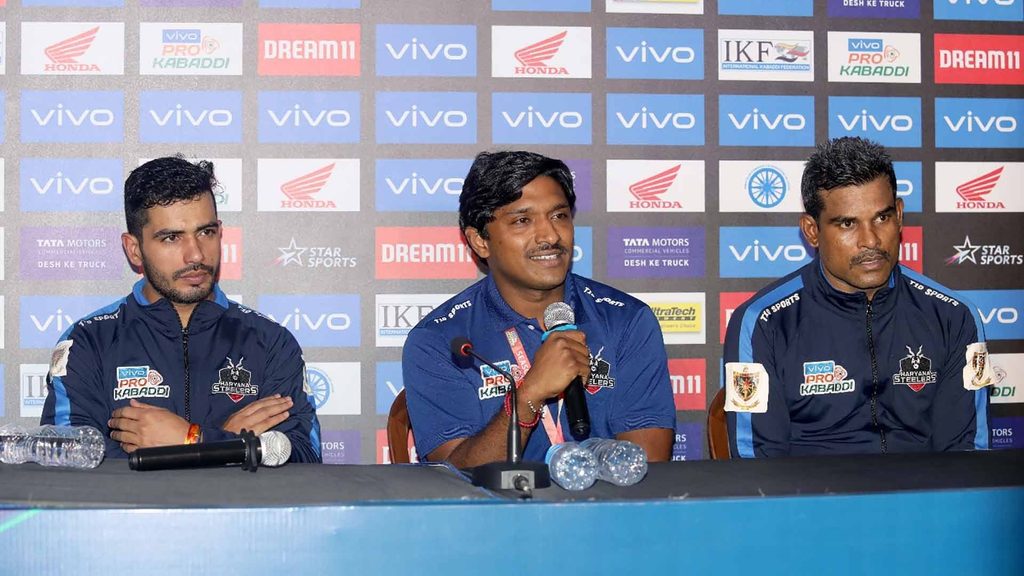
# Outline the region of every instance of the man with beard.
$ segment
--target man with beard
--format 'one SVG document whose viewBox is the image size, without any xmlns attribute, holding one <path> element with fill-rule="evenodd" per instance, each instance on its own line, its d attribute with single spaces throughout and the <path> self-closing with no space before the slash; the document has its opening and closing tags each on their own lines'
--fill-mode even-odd
<svg viewBox="0 0 1024 576">
<path fill-rule="evenodd" d="M 409 334 L 403 352 L 403 380 L 418 454 L 432 461 L 448 461 L 458 467 L 470 467 L 505 459 L 511 405 L 507 380 L 487 366 L 454 356 L 449 343 L 457 337 L 468 338 L 480 355 L 512 374 L 518 385 L 518 409 L 524 460 L 542 461 L 550 445 L 572 439 L 564 403 L 559 397 L 577 376 L 584 384 L 592 436 L 630 440 L 645 448 L 649 461 L 667 460 L 671 456 L 675 411 L 661 331 L 652 310 L 641 301 L 611 287 L 570 273 L 574 244 L 573 218 L 575 199 L 571 172 L 563 162 L 526 151 L 478 154 L 467 175 L 460 198 L 459 223 L 469 246 L 488 270 L 488 275 L 431 312 Z M 545 334 L 544 310 L 555 302 L 568 304 L 574 311 L 574 329 Z"/>
<path fill-rule="evenodd" d="M 229 300 L 217 285 L 220 262 L 222 225 L 218 219 L 213 193 L 217 185 L 211 162 L 191 163 L 177 156 L 151 160 L 133 171 L 125 182 L 125 211 L 128 231 L 122 235 L 122 247 L 133 269 L 143 274 L 130 295 L 83 318 L 62 335 L 53 352 L 47 380 L 48 392 L 41 421 L 45 424 L 94 426 L 107 438 L 107 456 L 123 457 L 139 448 L 224 440 L 238 435 L 243 429 L 259 434 L 273 428 L 285 434 L 292 444 L 291 461 L 320 462 L 319 423 L 303 388 L 305 367 L 296 339 L 283 327 L 254 311 Z"/>
<path fill-rule="evenodd" d="M 988 449 L 988 387 L 993 379 L 982 324 L 975 307 L 950 290 L 898 263 L 904 201 L 896 196 L 896 179 L 891 159 L 881 145 L 859 138 L 839 138 L 819 146 L 806 163 L 801 186 L 805 211 L 799 225 L 809 245 L 818 249 L 814 261 L 764 288 L 736 310 L 729 321 L 725 345 L 724 385 L 732 454 L 745 457 L 848 453 L 907 452 Z"/>
</svg>

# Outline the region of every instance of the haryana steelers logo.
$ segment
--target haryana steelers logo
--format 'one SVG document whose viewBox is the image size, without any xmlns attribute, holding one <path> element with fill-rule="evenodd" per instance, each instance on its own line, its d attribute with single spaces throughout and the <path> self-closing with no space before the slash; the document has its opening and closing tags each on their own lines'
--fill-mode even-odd
<svg viewBox="0 0 1024 576">
<path fill-rule="evenodd" d="M 318 368 L 306 366 L 304 390 L 316 410 L 319 410 L 326 403 L 330 396 L 332 388 L 332 384 L 330 379 L 326 372 Z"/>
<path fill-rule="evenodd" d="M 778 205 L 784 199 L 789 188 L 788 180 L 781 171 L 771 166 L 760 166 L 750 173 L 746 181 L 746 189 L 752 201 L 760 207 L 765 208 L 772 208 Z"/>
</svg>

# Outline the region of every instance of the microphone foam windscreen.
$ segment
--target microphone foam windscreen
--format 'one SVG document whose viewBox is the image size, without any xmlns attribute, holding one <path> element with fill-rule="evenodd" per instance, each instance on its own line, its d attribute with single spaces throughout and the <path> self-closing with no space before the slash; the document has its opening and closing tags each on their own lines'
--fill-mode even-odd
<svg viewBox="0 0 1024 576">
<path fill-rule="evenodd" d="M 284 433 L 277 431 L 267 431 L 260 435 L 261 457 L 261 464 L 264 466 L 273 467 L 280 466 L 287 462 L 290 456 L 292 448 L 291 442 Z"/>
<path fill-rule="evenodd" d="M 544 316 L 545 329 L 549 330 L 560 325 L 571 324 L 575 323 L 574 311 L 569 305 L 563 302 L 556 302 L 551 304 L 545 309 Z"/>
</svg>

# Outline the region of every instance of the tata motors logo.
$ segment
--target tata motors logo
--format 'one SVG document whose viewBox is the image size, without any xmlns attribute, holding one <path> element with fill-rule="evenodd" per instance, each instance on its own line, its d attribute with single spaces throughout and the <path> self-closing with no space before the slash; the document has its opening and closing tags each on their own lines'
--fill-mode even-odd
<svg viewBox="0 0 1024 576">
<path fill-rule="evenodd" d="M 378 227 L 375 231 L 376 279 L 476 279 L 478 271 L 472 252 L 464 242 L 459 227 Z"/>
<path fill-rule="evenodd" d="M 243 44 L 243 28 L 241 23 L 160 23 L 142 22 L 140 26 L 140 44 L 139 69 L 141 75 L 224 75 L 241 76 L 243 68 L 242 48 Z"/>
<path fill-rule="evenodd" d="M 664 14 L 703 14 L 704 2 L 701 0 L 605 0 L 605 9 L 607 13 L 641 13 Z"/>
<path fill-rule="evenodd" d="M 122 278 L 125 263 L 121 245 L 119 228 L 97 227 L 22 227 L 20 231 L 20 269 L 22 278 L 32 280 L 113 280 Z"/>
<path fill-rule="evenodd" d="M 945 264 L 957 266 L 971 264 L 982 266 L 992 266 L 999 267 L 1024 265 L 1024 254 L 1007 244 L 991 243 L 972 241 L 969 235 L 965 235 L 963 241 L 954 245 L 951 250 L 952 255 L 945 259 Z"/>
<path fill-rule="evenodd" d="M 358 76 L 360 72 L 360 24 L 307 24 L 263 23 L 258 28 L 259 61 L 257 70 L 259 76 Z"/>
<path fill-rule="evenodd" d="M 120 75 L 124 73 L 124 24 L 119 22 L 94 23 L 76 22 L 23 22 L 21 51 L 22 57 L 22 74 L 60 75 Z"/>
<path fill-rule="evenodd" d="M 304 388 L 318 415 L 361 415 L 361 366 L 359 362 L 311 362 L 306 364 Z M 346 449 L 335 445 L 331 449 L 344 451 Z M 355 450 L 358 454 L 358 441 Z"/>
<path fill-rule="evenodd" d="M 164 92 L 144 91 L 139 94 L 139 136 L 142 143 L 234 143 L 241 142 L 242 130 L 242 94 L 237 91 L 176 91 Z"/>
<path fill-rule="evenodd" d="M 591 78 L 591 29 L 587 27 L 551 27 L 493 26 L 492 31 L 492 76 L 516 78 Z"/>
<path fill-rule="evenodd" d="M 719 161 L 719 211 L 724 212 L 778 212 L 799 213 L 803 211 L 800 186 L 803 169 L 803 163 L 799 161 Z"/>
<path fill-rule="evenodd" d="M 610 227 L 608 231 L 607 260 L 608 275 L 613 278 L 688 278 L 705 276 L 705 232 L 703 227 L 670 228 Z"/>
<path fill-rule="evenodd" d="M 607 144 L 642 145 L 701 146 L 705 144 L 704 136 L 705 130 L 704 95 L 649 94 L 607 94 Z"/>
<path fill-rule="evenodd" d="M 321 452 L 323 464 L 339 465 L 344 464 L 360 464 L 361 443 L 359 430 L 323 430 L 321 437 Z M 318 414 L 323 413 L 318 410 Z"/>
<path fill-rule="evenodd" d="M 592 144 L 591 93 L 519 93 L 497 92 L 492 95 L 492 137 L 494 142 L 500 144 Z"/>
<path fill-rule="evenodd" d="M 992 449 L 1017 449 L 1024 448 L 1024 417 L 993 417 L 991 420 L 990 432 Z"/>
<path fill-rule="evenodd" d="M 988 340 L 1019 340 L 1024 339 L 1024 290 L 974 290 L 959 292 L 962 296 L 975 305 L 984 325 L 985 335 Z"/>
<path fill-rule="evenodd" d="M 1005 99 L 935 98 L 935 114 L 936 148 L 1024 148 L 1024 129 L 1020 126 L 1024 118 L 1024 99 Z"/>
<path fill-rule="evenodd" d="M 360 131 L 360 94 L 356 92 L 336 92 L 292 91 L 280 92 L 264 91 L 259 93 L 259 121 L 258 125 L 259 143 L 354 143 L 359 141 Z"/>
<path fill-rule="evenodd" d="M 376 163 L 375 178 L 375 210 L 382 212 L 396 211 L 405 212 L 438 212 L 455 213 L 458 209 L 458 198 L 461 193 L 464 179 L 473 161 L 469 159 L 378 159 Z"/>
<path fill-rule="evenodd" d="M 359 196 L 360 168 L 358 159 L 298 158 L 294 159 L 257 159 L 257 177 L 258 211 L 285 212 L 295 211 L 354 212 L 359 211 Z"/>
<path fill-rule="evenodd" d="M 122 184 L 124 180 L 122 160 L 117 158 L 23 158 L 20 164 L 20 211 L 25 212 L 78 212 L 101 211 L 120 212 L 123 206 Z"/>
<path fill-rule="evenodd" d="M 827 7 L 828 17 L 869 18 L 918 18 L 920 13 L 919 0 L 828 0 Z"/>
<path fill-rule="evenodd" d="M 473 144 L 477 142 L 477 120 L 476 93 L 470 92 L 377 92 L 376 97 L 375 120 L 377 143 L 460 144 Z"/>
<path fill-rule="evenodd" d="M 645 160 L 607 160 L 607 211 L 613 212 L 705 212 L 704 193 L 704 161 Z"/>
<path fill-rule="evenodd" d="M 719 142 L 723 146 L 814 146 L 814 96 L 756 96 L 722 95 L 719 98 Z"/>
<path fill-rule="evenodd" d="M 296 338 L 301 347 L 358 347 L 360 343 L 360 313 L 359 296 L 354 294 L 304 295 L 289 294 L 280 295 L 260 295 L 257 300 L 257 310 L 289 330 Z"/>
<path fill-rule="evenodd" d="M 939 20 L 960 20 L 1021 22 L 1024 18 L 1024 2 L 1020 0 L 934 0 L 934 19 Z"/>
<path fill-rule="evenodd" d="M 471 25 L 398 25 L 382 24 L 376 26 L 376 76 L 468 77 L 475 77 L 477 73 L 477 58 L 476 27 Z"/>
<path fill-rule="evenodd" d="M 1021 62 L 1024 51 L 1024 36 L 998 35 L 936 34 L 934 39 L 935 45 L 934 69 L 936 84 L 964 84 L 1019 85 L 1024 84 L 1024 69 Z"/>
<path fill-rule="evenodd" d="M 1024 163 L 1014 162 L 937 162 L 935 167 L 936 183 L 936 212 L 974 213 L 993 212 L 1024 212 L 1024 195 L 1020 194 L 1024 187 Z"/>
<path fill-rule="evenodd" d="M 800 81 L 810 82 L 814 80 L 813 31 L 746 30 L 718 30 L 718 80 L 755 80 Z"/>
<path fill-rule="evenodd" d="M 121 143 L 124 137 L 124 102 L 123 93 L 119 91 L 34 91 L 26 90 L 21 92 L 21 142 L 74 143 Z"/>
<path fill-rule="evenodd" d="M 803 242 L 802 236 L 798 227 L 721 227 L 720 232 L 719 252 L 720 268 L 720 276 L 724 278 L 772 278 L 784 276 L 811 261 L 811 257 Z"/>
<path fill-rule="evenodd" d="M 631 295 L 639 299 L 649 305 L 656 317 L 663 334 L 665 344 L 704 344 L 706 339 L 705 294 L 701 293 L 632 293 Z"/>
<path fill-rule="evenodd" d="M 920 83 L 921 60 L 920 55 L 920 34 L 872 33 L 848 32 L 828 32 L 829 60 L 828 65 L 830 82 L 875 82 Z"/>
<path fill-rule="evenodd" d="M 118 300 L 119 296 L 21 296 L 19 300 L 19 331 L 20 349 L 52 349 L 63 334 L 79 320 Z"/>
<path fill-rule="evenodd" d="M 704 79 L 703 29 L 633 28 L 618 28 L 608 27 L 606 33 L 607 78 L 698 80 Z"/>
<path fill-rule="evenodd" d="M 668 367 L 676 410 L 697 410 L 702 411 L 706 409 L 706 395 L 707 391 L 706 384 L 706 358 L 689 358 L 687 359 L 668 359 Z"/>
<path fill-rule="evenodd" d="M 873 140 L 885 146 L 894 147 L 921 147 L 921 99 L 914 97 L 847 97 L 829 96 L 829 137 L 857 136 Z"/>
<path fill-rule="evenodd" d="M 409 332 L 425 317 L 433 310 L 452 297 L 452 294 L 377 294 L 375 302 L 375 330 L 377 347 L 402 347 Z"/>
</svg>

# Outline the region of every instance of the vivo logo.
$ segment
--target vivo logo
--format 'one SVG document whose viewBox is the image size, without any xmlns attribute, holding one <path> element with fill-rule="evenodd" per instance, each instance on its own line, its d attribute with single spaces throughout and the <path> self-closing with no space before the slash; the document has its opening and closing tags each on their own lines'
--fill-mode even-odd
<svg viewBox="0 0 1024 576">
<path fill-rule="evenodd" d="M 140 141 L 145 142 L 241 142 L 242 97 L 239 91 L 176 91 L 172 92 L 141 92 L 139 96 L 140 117 L 139 122 Z"/>
<path fill-rule="evenodd" d="M 185 108 L 180 104 L 176 104 L 174 108 L 162 113 L 155 110 L 149 110 L 149 115 L 157 125 L 162 127 L 170 125 L 178 127 L 185 127 L 189 126 L 196 127 L 207 125 L 217 127 L 224 127 L 231 126 L 234 120 L 234 116 L 230 110 L 222 109 L 202 109 L 195 112 Z"/>
<path fill-rule="evenodd" d="M 979 316 L 985 327 L 985 336 L 987 340 L 1019 340 L 1024 339 L 1024 324 L 1020 318 L 1022 307 L 1021 303 L 1024 303 L 1024 290 L 969 290 L 960 292 L 961 296 L 974 305 Z"/>
<path fill-rule="evenodd" d="M 882 52 L 884 48 L 884 42 L 880 39 L 869 39 L 853 38 L 848 40 L 848 48 L 850 51 L 863 52 Z"/>
<path fill-rule="evenodd" d="M 20 348 L 52 348 L 62 334 L 86 316 L 96 315 L 97 311 L 115 301 L 117 297 L 95 296 L 78 297 L 58 296 L 24 296 L 19 299 L 20 308 L 19 319 Z"/>
<path fill-rule="evenodd" d="M 38 126 L 68 126 L 81 127 L 87 125 L 99 127 L 113 126 L 116 121 L 116 113 L 110 109 L 83 109 L 77 112 L 66 108 L 63 104 L 59 104 L 54 108 L 41 111 L 34 108 L 29 109 Z"/>
<path fill-rule="evenodd" d="M 302 347 L 313 346 L 358 346 L 360 342 L 359 328 L 360 320 L 358 295 L 263 295 L 258 298 L 257 309 L 262 313 L 292 332 Z"/>
<path fill-rule="evenodd" d="M 348 314 L 340 313 L 329 313 L 309 314 L 296 307 L 290 312 L 284 315 L 279 319 L 270 314 L 267 315 L 284 327 L 295 332 L 306 330 L 318 331 L 322 328 L 333 331 L 344 331 L 349 329 L 351 325 L 351 319 Z"/>
<path fill-rule="evenodd" d="M 1016 131 L 1018 126 L 1016 118 L 1004 115 L 998 116 L 994 116 L 990 115 L 983 117 L 975 115 L 973 111 L 968 111 L 965 115 L 961 115 L 954 118 L 947 115 L 942 116 L 944 121 L 951 131 L 956 132 L 963 130 L 967 132 L 975 132 L 973 131 L 988 132 L 992 130 L 1004 133 L 1012 133 Z"/>
<path fill-rule="evenodd" d="M 802 242 L 799 229 L 795 227 L 723 227 L 719 230 L 720 238 L 720 276 L 724 278 L 766 278 L 782 276 L 797 269 L 811 260 L 811 256 Z"/>
<path fill-rule="evenodd" d="M 110 158 L 22 158 L 20 166 L 20 185 L 21 211 L 62 212 L 113 211 L 121 209 L 121 196 L 118 192 L 123 181 L 123 164 L 120 159 Z"/>
<path fill-rule="evenodd" d="M 277 91 L 263 91 L 258 94 L 260 115 L 258 125 L 259 141 L 267 143 L 345 143 L 357 142 L 360 134 L 360 94 L 355 92 Z"/>
<path fill-rule="evenodd" d="M 645 130 L 649 128 L 662 129 L 671 126 L 672 128 L 688 130 L 694 128 L 697 124 L 697 119 L 693 114 L 685 112 L 675 112 L 658 113 L 650 111 L 644 105 L 639 111 L 628 115 L 616 111 L 615 116 L 623 127 L 627 129 L 638 127 Z"/>
<path fill-rule="evenodd" d="M 1019 119 L 1024 117 L 1024 99 L 1018 98 L 935 98 L 935 118 L 936 146 L 944 148 L 1024 148 L 1024 134 L 1020 129 Z"/>
<path fill-rule="evenodd" d="M 378 142 L 395 143 L 476 143 L 476 93 L 455 92 L 451 93 L 422 93 L 378 92 L 376 96 L 376 122 Z"/>
<path fill-rule="evenodd" d="M 976 5 L 983 6 L 989 5 L 998 6 L 1013 6 L 1016 0 L 945 0 L 951 5 L 956 5 L 960 4 L 966 6 Z"/>
<path fill-rule="evenodd" d="M 721 95 L 719 99 L 719 135 L 721 144 L 729 146 L 814 146 L 814 97 L 804 96 L 773 96 Z"/>
<path fill-rule="evenodd" d="M 877 116 L 868 113 L 866 109 L 862 109 L 859 114 L 848 117 L 838 113 L 836 117 L 845 130 L 850 131 L 857 130 L 864 131 L 868 131 L 872 129 L 876 131 L 882 131 L 889 129 L 898 132 L 911 132 L 914 128 L 914 123 L 913 118 L 907 115 L 889 115 Z"/>
<path fill-rule="evenodd" d="M 775 262 L 781 259 L 792 262 L 803 262 L 809 257 L 806 248 L 801 244 L 780 245 L 773 247 L 762 245 L 758 240 L 754 240 L 752 244 L 740 247 L 729 245 L 728 248 L 737 261 L 743 262 L 749 259 L 754 262 Z"/>
<path fill-rule="evenodd" d="M 997 308 L 991 308 L 987 310 L 979 309 L 979 313 L 985 325 L 995 322 L 999 324 L 1009 325 L 1016 324 L 1019 318 L 1018 310 L 1011 307 L 1001 307 Z"/>
<path fill-rule="evenodd" d="M 607 78 L 699 80 L 704 78 L 704 29 L 658 28 L 624 28 L 608 27 L 607 31 L 606 48 Z"/>
<path fill-rule="evenodd" d="M 335 109 L 323 109 L 316 111 L 311 111 L 296 103 L 292 108 L 278 112 L 274 110 L 267 110 L 267 113 L 274 124 L 279 127 L 289 126 L 298 127 L 308 126 L 313 127 L 325 126 L 336 127 L 345 127 L 350 125 L 352 120 L 351 115 L 347 110 Z"/>
<path fill-rule="evenodd" d="M 381 24 L 376 27 L 376 48 L 375 71 L 378 76 L 461 77 L 472 77 L 477 75 L 477 60 L 476 27 L 472 25 L 417 25 Z"/>
<path fill-rule="evenodd" d="M 492 130 L 494 143 L 522 144 L 527 143 L 562 144 L 591 144 L 592 121 L 591 116 L 591 95 L 587 93 L 503 93 L 497 92 L 492 95 Z"/>
<path fill-rule="evenodd" d="M 739 118 L 735 115 L 729 112 L 728 116 L 734 127 L 739 130 L 744 130 L 748 125 L 753 130 L 759 130 L 763 128 L 769 130 L 775 130 L 781 126 L 784 130 L 800 131 L 806 128 L 807 124 L 806 118 L 800 114 L 793 113 L 769 115 L 761 112 L 758 108 L 754 108 L 752 112 L 745 114 Z"/>
<path fill-rule="evenodd" d="M 396 195 L 410 194 L 415 195 L 421 194 L 434 195 L 439 193 L 457 196 L 461 194 L 464 178 L 434 178 L 429 180 L 414 172 L 407 177 L 396 181 L 391 178 L 385 178 L 385 182 L 392 193 Z"/>
<path fill-rule="evenodd" d="M 901 147 L 919 147 L 921 143 L 921 99 L 906 97 L 844 97 L 834 96 L 829 98 L 829 137 L 834 138 L 844 136 L 860 136 L 870 138 L 886 146 Z"/>
<path fill-rule="evenodd" d="M 75 319 L 65 313 L 62 309 L 58 308 L 55 312 L 47 315 L 43 315 L 29 314 L 29 317 L 36 330 L 40 332 L 46 332 L 52 327 L 57 333 L 62 333 L 75 323 Z"/>
<path fill-rule="evenodd" d="M 73 179 L 65 176 L 62 172 L 58 171 L 55 175 L 42 181 L 34 177 L 28 178 L 33 188 L 40 195 L 51 193 L 62 195 L 66 193 L 76 195 L 86 192 L 96 195 L 104 195 L 112 193 L 114 189 L 114 182 L 109 178 L 100 177 L 94 178 L 79 178 Z"/>
<path fill-rule="evenodd" d="M 470 50 L 466 45 L 459 43 L 435 43 L 431 46 L 420 42 L 414 36 L 410 41 L 396 46 L 391 43 L 385 43 L 385 48 L 394 60 L 408 59 L 413 61 L 418 60 L 432 61 L 441 58 L 451 61 L 459 61 L 464 60 L 470 55 Z"/>
<path fill-rule="evenodd" d="M 688 46 L 669 46 L 659 49 L 649 45 L 646 41 L 641 41 L 639 45 L 626 48 L 622 46 L 615 46 L 615 51 L 624 62 L 631 63 L 635 61 L 646 63 L 663 63 L 670 61 L 681 64 L 693 63 L 696 59 L 696 52 Z"/>
<path fill-rule="evenodd" d="M 459 110 L 441 110 L 431 113 L 421 110 L 417 105 L 413 106 L 397 115 L 388 109 L 384 112 L 391 125 L 397 127 L 436 127 L 440 125 L 452 128 L 459 128 L 467 126 L 470 117 L 466 112 Z"/>
<path fill-rule="evenodd" d="M 472 160 L 458 159 L 377 159 L 376 164 L 376 209 L 380 211 L 429 212 L 451 211 L 458 209 L 458 200 L 463 184 L 463 175 L 468 172 Z"/>
<path fill-rule="evenodd" d="M 162 32 L 162 39 L 163 43 L 197 44 L 201 42 L 202 37 L 200 29 L 164 29 Z"/>
<path fill-rule="evenodd" d="M 522 126 L 529 128 L 541 127 L 548 128 L 557 125 L 563 128 L 578 128 L 584 125 L 584 118 L 582 114 L 572 111 L 546 113 L 535 110 L 532 106 L 528 106 L 526 110 L 513 115 L 503 111 L 501 114 L 505 121 L 510 127 L 515 128 Z"/>
<path fill-rule="evenodd" d="M 20 113 L 22 142 L 99 143 L 120 143 L 124 137 L 123 106 L 123 96 L 122 92 L 100 91 L 71 92 L 67 91 L 34 91 L 26 90 L 21 92 L 21 106 Z"/>
</svg>

